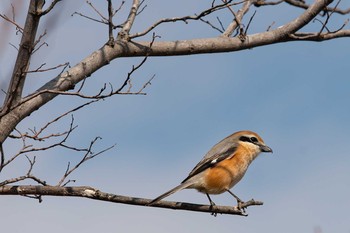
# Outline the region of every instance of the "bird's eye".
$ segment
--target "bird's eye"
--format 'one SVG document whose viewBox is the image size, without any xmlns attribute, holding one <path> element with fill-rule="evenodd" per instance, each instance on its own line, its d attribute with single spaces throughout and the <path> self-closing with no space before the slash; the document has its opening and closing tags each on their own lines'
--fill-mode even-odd
<svg viewBox="0 0 350 233">
<path fill-rule="evenodd" d="M 252 137 L 250 138 L 251 142 L 255 143 L 259 141 L 258 140 L 256 137 Z"/>
</svg>

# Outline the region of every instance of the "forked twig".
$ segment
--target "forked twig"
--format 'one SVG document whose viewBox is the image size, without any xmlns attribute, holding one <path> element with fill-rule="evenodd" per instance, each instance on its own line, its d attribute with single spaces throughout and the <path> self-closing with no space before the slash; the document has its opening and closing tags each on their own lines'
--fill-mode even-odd
<svg viewBox="0 0 350 233">
<path fill-rule="evenodd" d="M 72 168 L 70 168 L 70 162 L 69 162 L 66 170 L 65 173 L 60 180 L 57 185 L 57 186 L 61 186 L 68 176 L 74 171 L 78 168 L 85 162 L 115 147 L 115 145 L 113 145 L 97 153 L 93 153 L 92 150 L 93 145 L 95 144 L 98 139 L 102 139 L 100 137 L 96 137 L 90 144 L 85 154 L 81 160 Z M 63 186 L 64 186 L 68 183 L 66 182 Z"/>
</svg>

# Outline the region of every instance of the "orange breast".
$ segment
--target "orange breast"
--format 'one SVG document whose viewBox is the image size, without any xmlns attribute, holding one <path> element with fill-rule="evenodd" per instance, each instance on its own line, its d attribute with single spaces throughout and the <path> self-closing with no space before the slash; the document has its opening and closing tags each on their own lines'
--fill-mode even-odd
<svg viewBox="0 0 350 233">
<path fill-rule="evenodd" d="M 244 159 L 237 154 L 230 159 L 224 160 L 219 163 L 215 166 L 206 170 L 204 177 L 205 177 L 203 187 L 198 191 L 204 192 L 210 194 L 218 194 L 222 193 L 231 188 L 237 183 L 241 180 L 247 169 L 248 165 Z"/>
</svg>

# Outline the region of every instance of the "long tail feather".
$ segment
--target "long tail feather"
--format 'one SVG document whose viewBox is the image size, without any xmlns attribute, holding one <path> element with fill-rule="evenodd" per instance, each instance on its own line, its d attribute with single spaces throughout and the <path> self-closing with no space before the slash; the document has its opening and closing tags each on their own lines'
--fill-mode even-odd
<svg viewBox="0 0 350 233">
<path fill-rule="evenodd" d="M 193 183 L 189 182 L 185 182 L 183 183 L 182 183 L 174 188 L 170 190 L 156 198 L 151 201 L 148 205 L 151 205 L 157 202 L 174 193 L 181 190 L 186 188 L 190 186 Z"/>
</svg>

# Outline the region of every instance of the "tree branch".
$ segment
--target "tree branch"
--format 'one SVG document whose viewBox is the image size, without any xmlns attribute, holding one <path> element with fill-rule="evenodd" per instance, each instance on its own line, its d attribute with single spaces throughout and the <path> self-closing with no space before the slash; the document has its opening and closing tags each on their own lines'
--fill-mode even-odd
<svg viewBox="0 0 350 233">
<path fill-rule="evenodd" d="M 113 10 L 112 0 L 107 0 L 108 2 L 108 26 L 109 38 L 107 44 L 113 46 L 114 42 L 113 29 L 114 29 L 113 18 L 114 13 Z"/>
<path fill-rule="evenodd" d="M 236 28 L 241 26 L 241 21 L 244 15 L 248 12 L 250 7 L 252 3 L 251 0 L 246 0 L 242 8 L 236 13 L 232 10 L 229 8 L 232 13 L 233 15 L 234 13 L 234 19 L 232 22 L 226 29 L 222 35 L 222 36 L 226 37 L 230 37 L 233 33 Z"/>
<path fill-rule="evenodd" d="M 118 39 L 125 40 L 129 40 L 129 36 L 131 28 L 135 20 L 140 4 L 139 0 L 133 0 L 132 6 L 130 10 L 129 15 L 126 21 L 123 26 L 122 30 L 118 33 Z"/>
<path fill-rule="evenodd" d="M 5 185 L 0 188 L 0 195 L 28 195 L 51 196 L 63 196 L 80 197 L 109 202 L 114 203 L 127 204 L 132 205 L 147 206 L 151 199 L 149 199 L 134 197 L 124 196 L 108 193 L 103 192 L 91 187 L 83 186 L 76 187 L 46 186 L 39 186 L 23 185 L 15 186 Z M 236 207 L 232 206 L 217 206 L 214 208 L 209 205 L 194 204 L 190 203 L 178 202 L 161 201 L 149 207 L 155 207 L 171 209 L 178 210 L 183 210 L 201 212 L 221 214 L 237 215 L 244 216 L 248 216 Z M 250 206 L 263 205 L 263 202 L 251 200 L 242 204 L 242 208 L 246 208 Z"/>
<path fill-rule="evenodd" d="M 52 1 L 52 2 L 48 8 L 40 13 L 40 15 L 45 15 L 51 11 L 55 6 L 58 2 L 63 1 L 61 0 L 56 0 Z"/>
<path fill-rule="evenodd" d="M 155 28 L 164 23 L 172 22 L 176 22 L 181 21 L 185 22 L 188 20 L 199 20 L 208 15 L 216 11 L 223 9 L 232 5 L 236 5 L 240 4 L 245 1 L 236 3 L 232 3 L 231 4 L 232 0 L 228 0 L 230 1 L 227 1 L 222 4 L 217 5 L 210 7 L 212 8 L 207 9 L 196 15 L 179 17 L 170 18 L 162 19 L 158 21 L 142 32 L 131 35 L 130 34 L 130 39 L 131 39 L 143 36 L 147 34 Z"/>
<path fill-rule="evenodd" d="M 36 91 L 39 92 L 45 92 L 34 97 L 30 96 L 23 99 L 19 104 L 20 108 L 13 109 L 11 113 L 3 115 L 0 119 L 0 125 L 3 127 L 0 136 L 0 142 L 3 142 L 13 129 L 14 126 L 24 118 L 57 96 L 56 91 L 60 92 L 69 90 L 74 88 L 77 83 L 85 79 L 97 70 L 110 63 L 111 60 L 122 57 L 141 56 L 168 56 L 183 55 L 226 52 L 238 51 L 271 44 L 275 44 L 295 40 L 291 36 L 308 23 L 326 6 L 332 2 L 332 0 L 318 0 L 313 4 L 301 15 L 289 23 L 279 28 L 258 34 L 248 35 L 246 40 L 242 41 L 238 38 L 225 38 L 227 37 L 174 41 L 154 42 L 150 48 L 150 42 L 137 42 L 121 40 L 116 41 L 113 48 L 105 45 L 100 49 L 94 52 L 79 63 L 56 77 Z M 329 34 L 321 34 L 317 41 L 338 37 L 349 37 L 348 30 L 341 30 L 337 32 Z"/>
<path fill-rule="evenodd" d="M 29 66 L 30 59 L 35 46 L 35 39 L 40 19 L 40 16 L 38 16 L 38 12 L 41 12 L 41 8 L 43 5 L 43 0 L 39 1 L 31 0 L 29 6 L 28 12 L 25 24 L 22 35 L 21 43 L 19 48 L 15 65 L 13 71 L 10 84 L 7 93 L 2 112 L 8 112 L 11 108 L 11 107 L 19 102 L 22 96 L 22 93 L 26 77 L 26 71 L 28 70 Z"/>
<path fill-rule="evenodd" d="M 293 6 L 298 7 L 303 9 L 307 9 L 309 8 L 309 4 L 307 4 L 303 1 L 293 0 L 285 0 L 283 1 Z M 350 8 L 343 10 L 339 9 L 336 7 L 326 7 L 325 10 L 328 11 L 329 11 L 344 15 L 350 13 Z"/>
</svg>

